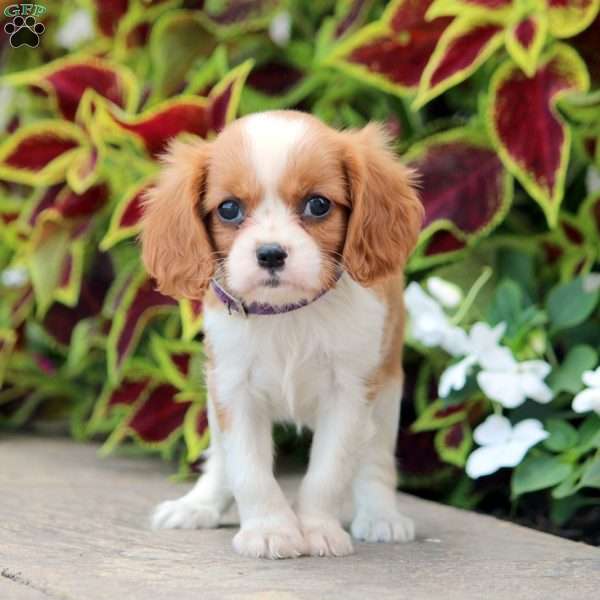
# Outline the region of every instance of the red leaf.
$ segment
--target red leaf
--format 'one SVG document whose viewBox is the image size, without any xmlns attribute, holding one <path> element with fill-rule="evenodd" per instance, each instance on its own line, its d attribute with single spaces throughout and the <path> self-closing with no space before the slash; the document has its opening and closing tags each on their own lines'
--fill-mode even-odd
<svg viewBox="0 0 600 600">
<path fill-rule="evenodd" d="M 58 134 L 53 134 L 49 132 L 46 132 L 23 139 L 4 160 L 5 164 L 18 169 L 25 169 L 33 171 L 40 171 L 55 159 L 65 153 L 80 146 L 77 140 L 66 138 Z"/>
<path fill-rule="evenodd" d="M 21 79 L 25 82 L 37 85 L 49 90 L 55 97 L 61 113 L 69 120 L 74 120 L 81 99 L 86 89 L 93 89 L 101 96 L 119 106 L 124 108 L 130 104 L 134 90 L 134 82 L 131 73 L 125 68 L 95 57 L 86 57 L 74 59 L 60 59 L 51 64 L 36 71 L 30 71 L 31 75 L 27 77 L 27 72 L 21 75 Z"/>
<path fill-rule="evenodd" d="M 39 215 L 45 210 L 54 206 L 57 197 L 59 193 L 63 188 L 63 186 L 59 184 L 47 188 L 34 206 L 34 207 L 30 214 L 28 221 L 29 225 L 34 225 Z"/>
<path fill-rule="evenodd" d="M 176 103 L 169 102 L 167 106 L 145 113 L 138 118 L 129 122 L 124 118 L 120 118 L 113 115 L 115 122 L 122 128 L 135 134 L 141 138 L 149 153 L 155 156 L 164 151 L 169 140 L 174 137 L 184 132 L 192 133 L 205 138 L 210 129 L 210 115 L 206 106 L 192 101 L 177 101 Z"/>
<path fill-rule="evenodd" d="M 517 25 L 515 29 L 515 36 L 520 43 L 524 48 L 529 48 L 529 47 L 533 41 L 535 32 L 535 25 L 534 21 L 530 18 L 526 18 Z"/>
<path fill-rule="evenodd" d="M 195 96 L 185 96 L 164 102 L 133 118 L 129 117 L 121 111 L 112 111 L 107 114 L 118 127 L 135 135 L 140 139 L 150 154 L 154 156 L 164 151 L 170 139 L 182 133 L 190 133 L 203 137 L 219 132 L 234 115 L 236 109 L 240 91 L 252 64 L 247 61 L 228 74 L 218 85 L 213 88 L 208 98 L 199 98 Z"/>
<path fill-rule="evenodd" d="M 98 26 L 102 33 L 107 36 L 111 36 L 116 32 L 120 19 L 126 14 L 129 7 L 129 0 L 95 0 L 96 10 L 96 18 Z"/>
<path fill-rule="evenodd" d="M 453 74 L 460 70 L 464 69 L 471 65 L 479 55 L 481 51 L 494 35 L 503 29 L 498 25 L 492 24 L 482 24 L 465 33 L 462 37 L 456 38 L 447 49 L 443 59 L 431 76 L 431 85 L 433 86 L 448 78 Z"/>
<path fill-rule="evenodd" d="M 119 386 L 111 392 L 106 405 L 109 407 L 120 405 L 130 406 L 136 402 L 136 401 L 148 387 L 150 383 L 150 378 L 139 380 L 124 380 Z"/>
<path fill-rule="evenodd" d="M 155 315 L 163 312 L 176 304 L 174 300 L 156 291 L 154 282 L 141 273 L 126 281 L 126 283 L 112 299 L 114 305 L 117 310 L 112 325 L 107 342 L 109 374 L 112 381 L 117 381 L 127 358 L 133 353 L 144 328 L 149 320 Z"/>
<path fill-rule="evenodd" d="M 230 26 L 240 24 L 247 24 L 249 21 L 262 18 L 277 4 L 275 0 L 226 0 L 228 1 L 218 3 L 219 12 L 207 11 L 205 13 L 214 23 L 220 26 Z"/>
<path fill-rule="evenodd" d="M 425 15 L 433 0 L 401 0 L 390 5 L 380 22 L 370 24 L 345 39 L 334 51 L 332 57 L 333 62 L 356 76 L 362 77 L 396 93 L 404 93 L 417 87 L 423 72 L 434 50 L 441 35 L 451 20 L 445 17 L 427 21 Z"/>
<path fill-rule="evenodd" d="M 301 81 L 304 75 L 302 71 L 292 66 L 281 62 L 273 61 L 254 68 L 249 75 L 247 80 L 248 86 L 270 96 L 283 95 Z"/>
<path fill-rule="evenodd" d="M 459 239 L 449 231 L 441 230 L 436 232 L 429 238 L 425 254 L 428 256 L 435 256 L 464 249 L 467 245 L 464 241 Z"/>
<path fill-rule="evenodd" d="M 512 180 L 494 150 L 488 147 L 484 137 L 469 129 L 457 129 L 433 136 L 415 147 L 406 158 L 411 167 L 416 169 L 421 178 L 421 198 L 425 208 L 424 235 L 425 250 L 421 250 L 425 257 L 432 257 L 463 249 L 467 239 L 479 236 L 493 228 L 503 219 L 512 198 Z M 418 252 L 414 260 L 419 261 Z"/>
<path fill-rule="evenodd" d="M 142 203 L 144 195 L 144 191 L 140 191 L 134 195 L 134 196 L 128 203 L 119 221 L 119 227 L 132 227 L 138 223 L 143 213 L 142 210 Z"/>
<path fill-rule="evenodd" d="M 415 26 L 409 31 L 405 31 L 406 35 L 406 41 L 394 37 L 384 36 L 355 49 L 349 56 L 348 61 L 364 67 L 374 73 L 382 75 L 392 83 L 407 88 L 415 88 L 418 84 L 425 68 L 437 44 L 439 38 L 450 21 L 443 19 L 436 19 L 435 21 Z"/>
<path fill-rule="evenodd" d="M 104 206 L 109 196 L 109 192 L 108 187 L 104 184 L 100 184 L 89 189 L 82 194 L 77 194 L 68 188 L 64 188 L 56 199 L 55 208 L 61 213 L 63 217 L 72 218 L 88 217 L 97 212 Z"/>
<path fill-rule="evenodd" d="M 528 191 L 542 206 L 551 225 L 555 222 L 564 189 L 564 182 L 570 144 L 569 131 L 559 119 L 555 106 L 556 99 L 565 91 L 585 91 L 588 86 L 587 73 L 577 54 L 568 46 L 557 45 L 543 58 L 533 77 L 528 77 L 510 61 L 503 64 L 495 73 L 492 80 L 490 110 L 492 133 L 500 147 L 500 155 L 507 166 L 516 176 Z"/>
<path fill-rule="evenodd" d="M 177 402 L 175 398 L 179 390 L 173 386 L 164 384 L 159 386 L 151 392 L 148 398 L 133 415 L 129 421 L 128 426 L 143 442 L 155 444 L 166 441 L 174 432 L 182 426 L 185 414 L 192 402 Z"/>
</svg>

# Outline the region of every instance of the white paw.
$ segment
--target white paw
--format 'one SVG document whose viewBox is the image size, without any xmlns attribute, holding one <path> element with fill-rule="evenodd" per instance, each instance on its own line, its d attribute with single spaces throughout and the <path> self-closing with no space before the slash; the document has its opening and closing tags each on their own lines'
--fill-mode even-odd
<svg viewBox="0 0 600 600">
<path fill-rule="evenodd" d="M 211 504 L 199 504 L 183 497 L 176 500 L 167 501 L 163 502 L 157 506 L 152 516 L 151 523 L 153 529 L 195 529 L 214 528 L 218 526 L 220 517 L 220 513 L 217 507 Z"/>
<path fill-rule="evenodd" d="M 414 522 L 409 518 L 397 513 L 389 516 L 382 516 L 366 514 L 358 514 L 353 521 L 351 527 L 351 531 L 354 538 L 369 542 L 408 542 L 414 540 L 415 536 L 415 529 Z"/>
<path fill-rule="evenodd" d="M 233 548 L 238 554 L 254 558 L 267 558 L 272 559 L 295 558 L 305 553 L 304 540 L 299 528 L 295 522 L 291 520 L 277 522 L 269 519 L 267 520 L 255 520 L 244 524 L 233 539 Z"/>
<path fill-rule="evenodd" d="M 348 555 L 353 553 L 353 547 L 350 535 L 341 527 L 337 520 L 333 519 L 311 518 L 301 518 L 303 532 L 306 545 L 306 553 L 312 556 L 334 556 L 336 557 Z"/>
</svg>

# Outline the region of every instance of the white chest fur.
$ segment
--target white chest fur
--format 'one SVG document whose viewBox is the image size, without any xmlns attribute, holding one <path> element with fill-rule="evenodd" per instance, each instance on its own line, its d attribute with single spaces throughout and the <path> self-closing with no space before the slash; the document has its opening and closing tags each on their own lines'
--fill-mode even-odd
<svg viewBox="0 0 600 600">
<path fill-rule="evenodd" d="M 380 362 L 386 308 L 384 304 L 372 291 L 362 287 L 344 274 L 335 288 L 313 303 L 299 310 L 279 315 L 244 317 L 236 313 L 231 315 L 222 310 L 205 310 L 205 331 L 213 352 L 215 385 L 219 400 L 226 405 L 235 404 L 237 398 L 248 398 L 254 403 L 261 403 L 275 421 L 291 421 L 311 427 L 318 408 L 341 382 L 354 381 L 363 383 Z"/>
</svg>

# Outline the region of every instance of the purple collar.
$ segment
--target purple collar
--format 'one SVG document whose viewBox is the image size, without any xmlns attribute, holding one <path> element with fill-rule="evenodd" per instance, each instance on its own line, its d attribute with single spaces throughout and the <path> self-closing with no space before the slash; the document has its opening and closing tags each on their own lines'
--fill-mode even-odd
<svg viewBox="0 0 600 600">
<path fill-rule="evenodd" d="M 322 290 L 311 300 L 303 300 L 296 303 L 281 305 L 273 305 L 266 303 L 260 303 L 254 302 L 249 305 L 247 305 L 229 293 L 213 277 L 211 284 L 217 298 L 228 308 L 229 314 L 233 311 L 238 312 L 246 317 L 250 315 L 273 315 L 282 314 L 294 311 L 304 307 L 316 301 L 332 288 L 326 288 Z M 334 284 L 340 279 L 343 271 L 341 269 L 337 275 Z"/>
</svg>

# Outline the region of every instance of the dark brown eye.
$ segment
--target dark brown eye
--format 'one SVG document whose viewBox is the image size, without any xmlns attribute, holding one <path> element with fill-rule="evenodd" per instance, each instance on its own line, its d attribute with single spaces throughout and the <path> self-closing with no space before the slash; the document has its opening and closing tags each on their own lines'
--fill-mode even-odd
<svg viewBox="0 0 600 600">
<path fill-rule="evenodd" d="M 217 209 L 220 218 L 225 222 L 234 224 L 238 224 L 242 222 L 244 218 L 243 209 L 239 200 L 232 198 L 226 200 L 219 205 Z"/>
<path fill-rule="evenodd" d="M 304 206 L 303 216 L 314 218 L 321 218 L 327 215 L 331 209 L 331 202 L 325 197 L 317 195 L 313 195 L 308 198 Z"/>
</svg>

